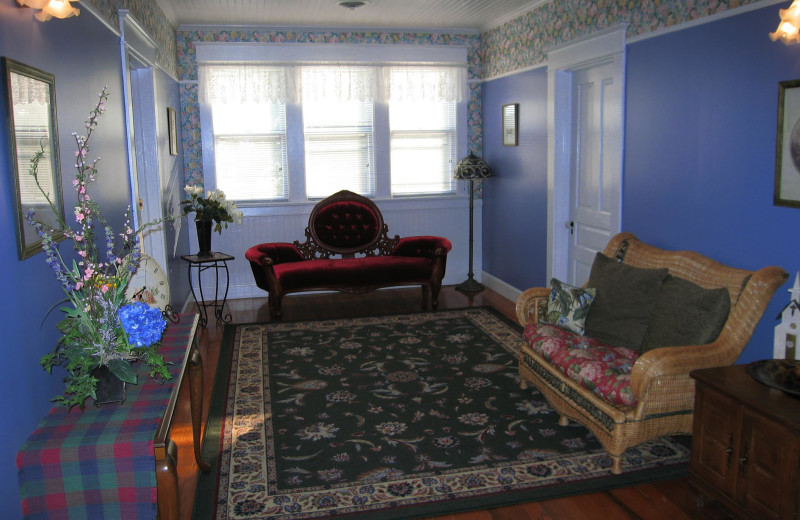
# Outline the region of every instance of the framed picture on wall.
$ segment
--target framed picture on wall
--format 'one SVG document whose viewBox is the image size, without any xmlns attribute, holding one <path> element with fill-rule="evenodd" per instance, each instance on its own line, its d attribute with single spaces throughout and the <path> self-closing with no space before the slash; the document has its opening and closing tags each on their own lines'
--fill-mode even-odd
<svg viewBox="0 0 800 520">
<path fill-rule="evenodd" d="M 774 196 L 774 204 L 781 206 L 800 207 L 800 80 L 779 82 L 778 124 L 777 131 L 776 162 Z"/>
<path fill-rule="evenodd" d="M 518 124 L 518 104 L 514 103 L 515 104 L 507 104 L 502 106 L 502 137 L 504 146 L 517 146 L 518 142 L 518 132 L 517 128 Z"/>
<path fill-rule="evenodd" d="M 171 107 L 167 107 L 168 127 L 169 149 L 169 153 L 174 156 L 178 154 L 177 137 L 177 121 L 176 110 Z"/>
</svg>

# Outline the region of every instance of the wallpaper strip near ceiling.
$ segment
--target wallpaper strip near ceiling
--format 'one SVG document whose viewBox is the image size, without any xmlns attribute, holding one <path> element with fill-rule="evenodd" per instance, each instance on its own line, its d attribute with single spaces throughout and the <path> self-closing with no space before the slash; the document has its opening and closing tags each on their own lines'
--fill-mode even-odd
<svg viewBox="0 0 800 520">
<path fill-rule="evenodd" d="M 595 0 L 588 2 L 584 0 L 553 0 L 499 27 L 482 34 L 482 46 L 481 50 L 483 78 L 489 78 L 542 63 L 546 60 L 545 51 L 550 48 L 622 23 L 628 23 L 627 39 L 758 2 L 758 0 Z M 778 20 L 776 7 L 776 26 Z"/>
</svg>

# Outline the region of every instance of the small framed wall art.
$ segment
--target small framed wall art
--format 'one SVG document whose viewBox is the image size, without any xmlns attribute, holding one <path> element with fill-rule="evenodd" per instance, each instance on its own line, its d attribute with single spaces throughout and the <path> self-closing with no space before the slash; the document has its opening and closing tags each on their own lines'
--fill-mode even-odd
<svg viewBox="0 0 800 520">
<path fill-rule="evenodd" d="M 174 156 L 178 154 L 177 139 L 177 121 L 176 110 L 171 107 L 167 107 L 168 127 L 169 151 L 170 155 Z"/>
<path fill-rule="evenodd" d="M 774 204 L 781 206 L 800 207 L 800 80 L 779 82 L 778 120 L 774 196 Z"/>
<path fill-rule="evenodd" d="M 512 104 L 507 104 L 502 106 L 502 137 L 504 146 L 517 146 L 518 142 L 518 106 L 517 102 Z"/>
</svg>

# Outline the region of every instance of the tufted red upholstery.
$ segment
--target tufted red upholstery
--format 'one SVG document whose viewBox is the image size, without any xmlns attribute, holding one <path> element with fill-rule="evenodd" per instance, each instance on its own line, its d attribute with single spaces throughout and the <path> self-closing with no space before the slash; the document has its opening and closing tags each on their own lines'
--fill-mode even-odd
<svg viewBox="0 0 800 520">
<path fill-rule="evenodd" d="M 306 242 L 258 244 L 248 249 L 245 255 L 251 266 L 257 286 L 268 291 L 270 312 L 273 319 L 281 316 L 281 299 L 286 294 L 294 292 L 331 289 L 348 292 L 365 292 L 384 287 L 411 285 L 422 285 L 423 307 L 429 296 L 432 308 L 438 306 L 438 295 L 446 267 L 446 257 L 452 246 L 448 238 L 432 236 L 389 238 L 382 214 L 375 204 L 366 198 L 348 191 L 342 191 L 318 203 L 311 212 L 306 230 Z"/>
<path fill-rule="evenodd" d="M 325 206 L 316 213 L 310 228 L 318 244 L 333 249 L 358 249 L 366 247 L 378 240 L 380 234 L 382 221 L 369 206 L 357 201 L 339 201 Z"/>
</svg>

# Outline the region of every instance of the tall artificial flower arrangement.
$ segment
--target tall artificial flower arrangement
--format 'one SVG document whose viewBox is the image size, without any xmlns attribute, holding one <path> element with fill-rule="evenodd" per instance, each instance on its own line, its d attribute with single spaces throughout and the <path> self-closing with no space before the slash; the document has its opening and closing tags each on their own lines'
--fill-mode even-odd
<svg viewBox="0 0 800 520">
<path fill-rule="evenodd" d="M 91 374 L 94 369 L 105 366 L 122 381 L 135 384 L 138 378 L 130 362 L 140 359 L 149 365 L 151 377 L 170 379 L 164 359 L 157 351 L 166 323 L 160 310 L 139 302 L 127 302 L 125 292 L 128 282 L 138 268 L 140 256 L 138 234 L 144 229 L 161 221 L 150 222 L 135 231 L 131 226 L 131 207 L 127 209 L 122 232 L 117 235 L 103 217 L 98 204 L 89 194 L 87 187 L 96 180 L 98 159 L 87 160 L 91 137 L 105 108 L 108 92 L 105 86 L 85 123 L 86 135 L 72 134 L 76 141 L 76 174 L 72 184 L 78 196 L 74 208 L 75 229 L 59 218 L 58 229 L 52 229 L 38 219 L 33 211 L 26 218 L 42 239 L 47 262 L 66 295 L 62 309 L 66 317 L 56 325 L 62 334 L 53 351 L 41 359 L 41 366 L 51 374 L 53 366 L 62 366 L 66 371 L 64 394 L 53 399 L 70 408 L 77 405 L 83 408 L 86 397 L 96 398 L 97 378 Z M 64 258 L 54 239 L 58 231 L 72 242 L 77 258 L 70 260 Z M 38 163 L 44 154 L 42 147 L 31 162 L 30 173 L 49 202 L 49 194 L 44 192 L 38 180 Z"/>
<path fill-rule="evenodd" d="M 214 222 L 214 230 L 221 234 L 223 228 L 227 228 L 228 223 L 232 223 L 241 224 L 243 214 L 236 206 L 234 202 L 226 198 L 225 193 L 221 190 L 207 191 L 204 198 L 204 191 L 202 187 L 186 185 L 184 190 L 191 198 L 181 202 L 182 210 L 182 217 L 194 212 L 196 221 Z"/>
</svg>

